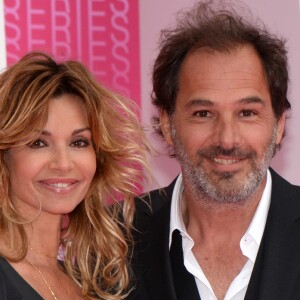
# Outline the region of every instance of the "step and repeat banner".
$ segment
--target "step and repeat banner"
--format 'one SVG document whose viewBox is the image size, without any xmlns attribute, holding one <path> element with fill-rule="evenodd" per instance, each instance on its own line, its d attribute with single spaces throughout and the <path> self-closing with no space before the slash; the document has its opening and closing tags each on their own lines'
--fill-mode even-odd
<svg viewBox="0 0 300 300">
<path fill-rule="evenodd" d="M 151 118 L 155 112 L 151 104 L 151 71 L 153 62 L 157 53 L 157 48 L 160 30 L 173 24 L 176 18 L 176 12 L 191 6 L 195 1 L 191 0 L 14 0 L 0 0 L 0 69 L 17 61 L 22 55 L 31 50 L 42 50 L 50 53 L 61 59 L 76 59 L 82 61 L 94 74 L 99 81 L 136 101 L 141 108 L 141 118 L 151 142 L 158 151 L 151 159 L 152 170 L 156 181 L 152 187 L 167 185 L 179 171 L 179 167 L 175 160 L 168 157 L 165 145 L 158 138 L 153 135 L 150 123 Z M 289 54 L 290 78 L 291 82 L 289 96 L 292 108 L 287 124 L 287 134 L 283 142 L 282 149 L 275 156 L 272 165 L 278 172 L 290 181 L 300 185 L 300 139 L 299 135 L 300 123 L 300 53 L 300 15 L 299 0 L 251 0 L 246 2 L 255 15 L 261 18 L 272 31 L 286 38 Z"/>
<path fill-rule="evenodd" d="M 3 0 L 0 0 L 0 72 L 6 65 L 6 47 L 5 34 L 5 30 L 4 13 L 4 5 Z"/>
<path fill-rule="evenodd" d="M 76 59 L 82 61 L 94 74 L 98 80 L 113 88 L 140 103 L 140 87 L 138 79 L 140 75 L 139 45 L 138 0 L 4 0 L 5 31 L 7 64 L 9 65 L 17 61 L 22 55 L 31 50 L 42 50 L 62 59 Z"/>
</svg>

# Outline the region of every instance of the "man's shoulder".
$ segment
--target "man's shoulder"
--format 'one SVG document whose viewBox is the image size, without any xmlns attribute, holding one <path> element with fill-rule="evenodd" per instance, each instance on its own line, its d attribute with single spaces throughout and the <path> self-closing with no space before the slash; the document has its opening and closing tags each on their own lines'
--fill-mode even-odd
<svg viewBox="0 0 300 300">
<path fill-rule="evenodd" d="M 299 194 L 300 192 L 300 186 L 296 185 L 295 185 L 291 183 L 280 175 L 274 170 L 270 168 L 270 170 L 272 178 L 272 190 L 285 192 L 290 191 L 288 192 Z"/>
<path fill-rule="evenodd" d="M 289 218 L 299 218 L 300 206 L 300 186 L 295 185 L 291 183 L 282 177 L 273 170 L 271 168 L 272 184 L 271 201 L 270 212 L 281 216 L 285 215 Z"/>
<path fill-rule="evenodd" d="M 137 197 L 135 201 L 136 207 L 136 211 L 138 212 L 142 212 L 150 214 L 153 214 L 165 207 L 170 205 L 173 191 L 176 180 L 176 178 L 170 185 L 166 187 L 153 190 L 146 193 L 145 193 L 139 197 Z"/>
</svg>

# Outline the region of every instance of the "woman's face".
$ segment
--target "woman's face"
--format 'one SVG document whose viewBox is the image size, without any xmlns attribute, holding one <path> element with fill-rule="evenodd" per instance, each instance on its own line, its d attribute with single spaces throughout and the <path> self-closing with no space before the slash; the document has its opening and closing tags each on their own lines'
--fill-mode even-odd
<svg viewBox="0 0 300 300">
<path fill-rule="evenodd" d="M 44 129 L 38 139 L 26 146 L 21 148 L 8 150 L 6 160 L 10 174 L 11 186 L 11 196 L 13 202 L 22 215 L 29 218 L 35 215 L 40 204 L 42 212 L 53 214 L 63 214 L 71 212 L 84 198 L 86 195 L 96 170 L 96 157 L 92 142 L 92 138 L 86 111 L 84 105 L 79 98 L 73 95 L 66 94 L 50 101 L 49 108 L 48 119 Z"/>
</svg>

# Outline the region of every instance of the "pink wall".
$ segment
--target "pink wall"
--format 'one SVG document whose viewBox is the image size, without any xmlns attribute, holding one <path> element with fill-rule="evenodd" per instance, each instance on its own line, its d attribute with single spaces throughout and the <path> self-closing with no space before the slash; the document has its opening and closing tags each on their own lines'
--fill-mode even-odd
<svg viewBox="0 0 300 300">
<path fill-rule="evenodd" d="M 252 0 L 250 1 L 245 1 L 255 14 L 261 18 L 273 32 L 277 32 L 288 39 L 287 45 L 289 52 L 290 76 L 291 86 L 290 84 L 289 98 L 292 104 L 292 112 L 287 123 L 287 135 L 284 139 L 282 149 L 278 152 L 273 160 L 272 166 L 283 176 L 293 183 L 300 185 L 300 119 L 299 117 L 300 111 L 300 10 L 298 0 L 291 0 L 287 1 L 277 0 Z M 143 120 L 147 126 L 150 139 L 160 153 L 152 159 L 152 170 L 158 182 L 152 186 L 164 186 L 168 184 L 180 170 L 175 160 L 168 158 L 165 149 L 164 144 L 160 143 L 158 138 L 154 137 L 151 133 L 150 119 L 153 113 L 153 109 L 150 102 L 151 84 L 151 66 L 156 54 L 156 48 L 160 30 L 171 24 L 175 21 L 175 13 L 179 10 L 192 5 L 195 2 L 191 0 L 152 0 L 150 1 L 140 0 L 140 30 L 141 52 L 142 107 L 142 114 Z"/>
<path fill-rule="evenodd" d="M 176 11 L 193 5 L 195 0 L 21 0 L 0 0 L 0 6 L 5 3 L 5 22 L 8 64 L 13 63 L 23 54 L 32 49 L 39 49 L 46 50 L 60 57 L 78 59 L 84 62 L 99 80 L 130 97 L 140 104 L 142 109 L 142 119 L 152 143 L 160 152 L 152 158 L 152 170 L 157 182 L 150 187 L 164 186 L 169 183 L 179 171 L 179 167 L 175 160 L 168 158 L 164 145 L 160 140 L 152 135 L 150 119 L 154 112 L 150 101 L 151 85 L 151 67 L 156 54 L 157 43 L 161 29 L 174 23 Z M 272 166 L 282 175 L 292 182 L 300 185 L 300 140 L 299 136 L 300 122 L 300 103 L 298 99 L 300 95 L 300 18 L 299 0 L 284 1 L 280 0 L 245 0 L 256 15 L 260 16 L 271 30 L 287 38 L 288 42 L 291 82 L 289 96 L 293 108 L 287 123 L 287 135 L 283 143 L 283 147 L 273 160 Z M 0 46 L 5 43 L 1 34 L 3 32 L 0 27 Z M 0 62 L 4 61 L 5 54 L 3 50 L 0 54 Z"/>
<path fill-rule="evenodd" d="M 138 79 L 140 77 L 139 52 L 138 0 L 17 0 L 4 0 L 7 59 L 8 65 L 15 62 L 25 53 L 31 50 L 43 50 L 53 54 L 58 58 L 69 59 L 77 59 L 85 63 L 98 79 L 104 83 L 140 103 L 140 87 Z"/>
</svg>

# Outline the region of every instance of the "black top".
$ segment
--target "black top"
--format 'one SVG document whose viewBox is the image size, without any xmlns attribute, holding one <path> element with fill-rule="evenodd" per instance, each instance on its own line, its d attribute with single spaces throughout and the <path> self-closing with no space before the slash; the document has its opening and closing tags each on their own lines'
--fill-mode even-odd
<svg viewBox="0 0 300 300">
<path fill-rule="evenodd" d="M 0 299 L 3 300 L 42 300 L 43 298 L 25 281 L 7 261 L 2 257 L 0 257 Z"/>
</svg>

